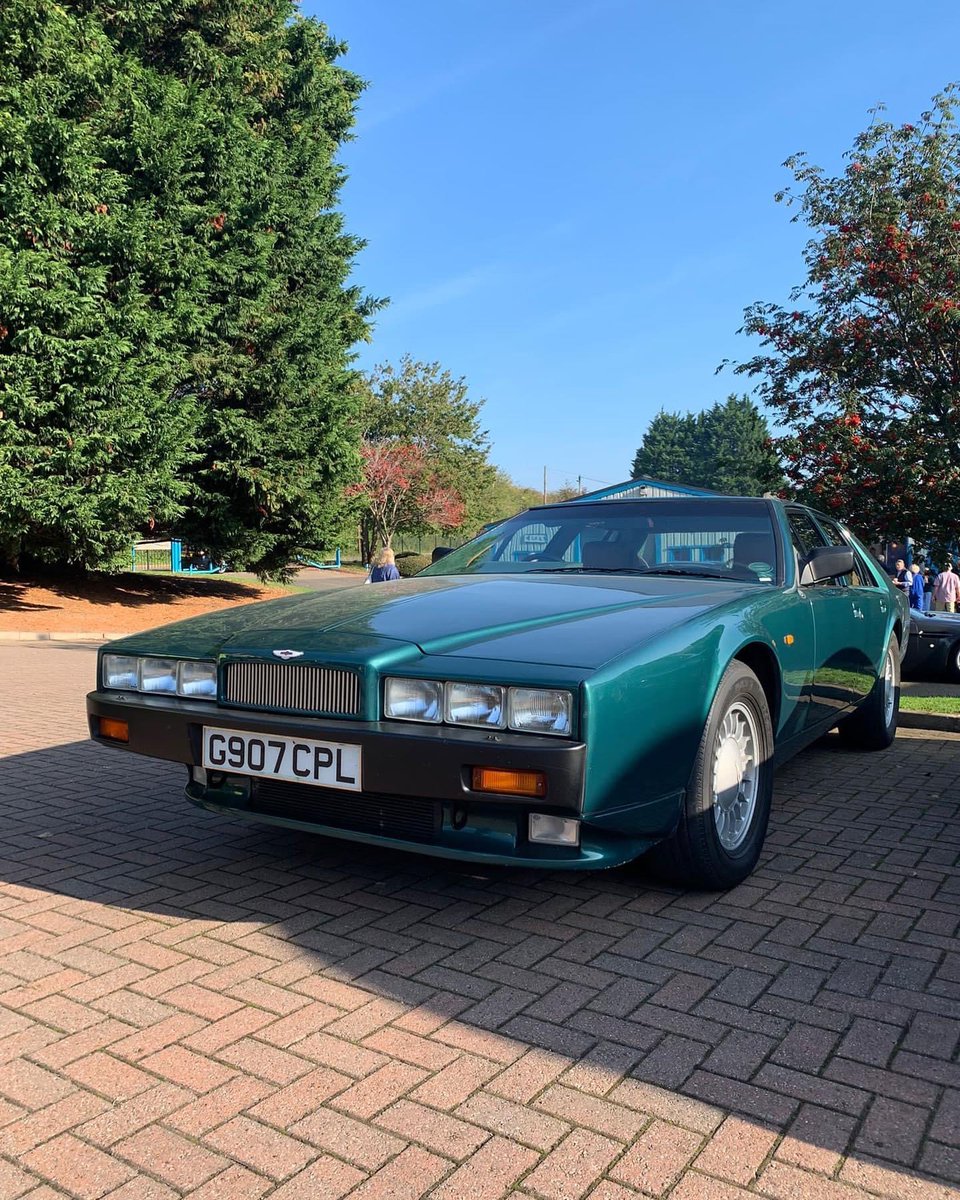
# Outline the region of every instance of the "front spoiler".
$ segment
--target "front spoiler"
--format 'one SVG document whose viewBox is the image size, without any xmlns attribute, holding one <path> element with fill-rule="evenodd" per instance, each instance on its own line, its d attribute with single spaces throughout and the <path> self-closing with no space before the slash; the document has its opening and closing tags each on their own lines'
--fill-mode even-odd
<svg viewBox="0 0 960 1200">
<path fill-rule="evenodd" d="M 86 699 L 91 738 L 126 751 L 199 767 L 203 725 L 217 725 L 242 731 L 358 744 L 363 756 L 364 792 L 337 794 L 370 798 L 432 801 L 438 814 L 435 834 L 427 841 L 323 824 L 321 807 L 316 820 L 302 820 L 284 813 L 258 811 L 255 789 L 242 780 L 211 774 L 206 785 L 192 778 L 186 789 L 187 798 L 198 806 L 223 815 L 381 847 L 482 864 L 581 870 L 612 867 L 635 859 L 660 838 L 639 836 L 629 828 L 601 828 L 583 814 L 585 743 L 543 737 L 377 722 L 346 721 L 222 708 L 214 703 L 112 692 L 92 692 Z M 469 787 L 472 765 L 544 772 L 548 782 L 544 799 L 476 792 Z M 527 814 L 532 811 L 581 819 L 581 841 L 578 848 L 529 843 L 526 834 Z M 127 721 L 130 740 L 124 744 L 100 737 L 99 722 L 104 717 Z M 462 809 L 477 818 L 461 829 L 447 818 Z"/>
</svg>

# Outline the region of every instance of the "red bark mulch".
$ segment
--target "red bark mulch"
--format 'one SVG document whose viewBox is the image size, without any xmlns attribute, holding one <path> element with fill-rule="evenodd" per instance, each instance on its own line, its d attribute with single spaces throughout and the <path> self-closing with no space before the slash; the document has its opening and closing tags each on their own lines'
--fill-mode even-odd
<svg viewBox="0 0 960 1200">
<path fill-rule="evenodd" d="M 290 593 L 283 587 L 221 576 L 182 578 L 129 572 L 115 575 L 93 575 L 83 578 L 0 578 L 0 632 L 103 633 L 130 633 L 234 605 L 276 598 Z"/>
</svg>

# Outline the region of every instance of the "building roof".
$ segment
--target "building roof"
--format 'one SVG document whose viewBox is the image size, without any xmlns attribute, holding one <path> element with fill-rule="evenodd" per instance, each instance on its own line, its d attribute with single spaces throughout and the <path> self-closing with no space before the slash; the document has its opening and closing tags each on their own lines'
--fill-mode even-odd
<svg viewBox="0 0 960 1200">
<path fill-rule="evenodd" d="M 611 499 L 634 499 L 655 497 L 684 496 L 715 496 L 721 494 L 708 489 L 687 485 L 675 484 L 647 478 L 636 478 L 578 496 L 567 502 L 572 503 Z"/>
</svg>

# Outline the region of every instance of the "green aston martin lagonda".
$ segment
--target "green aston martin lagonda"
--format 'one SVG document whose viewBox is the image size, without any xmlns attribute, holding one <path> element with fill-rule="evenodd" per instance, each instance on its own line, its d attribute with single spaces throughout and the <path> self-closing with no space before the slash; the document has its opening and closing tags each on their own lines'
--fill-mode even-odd
<svg viewBox="0 0 960 1200">
<path fill-rule="evenodd" d="M 855 747 L 882 750 L 896 734 L 901 659 L 910 622 L 907 604 L 861 544 L 833 518 L 772 499 L 701 497 L 577 502 L 534 508 L 482 533 L 411 579 L 321 594 L 300 595 L 187 620 L 108 644 L 99 652 L 97 689 L 87 697 L 91 736 L 107 745 L 187 764 L 187 798 L 213 811 L 342 838 L 479 862 L 578 868 L 620 865 L 650 850 L 654 866 L 692 887 L 725 888 L 745 878 L 757 863 L 768 823 L 774 766 L 834 727 Z"/>
</svg>

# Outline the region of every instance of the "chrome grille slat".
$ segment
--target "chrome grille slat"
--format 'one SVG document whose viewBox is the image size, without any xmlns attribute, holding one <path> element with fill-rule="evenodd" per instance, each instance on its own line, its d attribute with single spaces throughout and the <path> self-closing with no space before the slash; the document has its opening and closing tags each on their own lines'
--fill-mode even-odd
<svg viewBox="0 0 960 1200">
<path fill-rule="evenodd" d="M 358 675 L 348 670 L 314 665 L 261 662 L 232 662 L 224 667 L 222 704 L 344 716 L 358 716 L 360 712 L 360 680 Z"/>
</svg>

